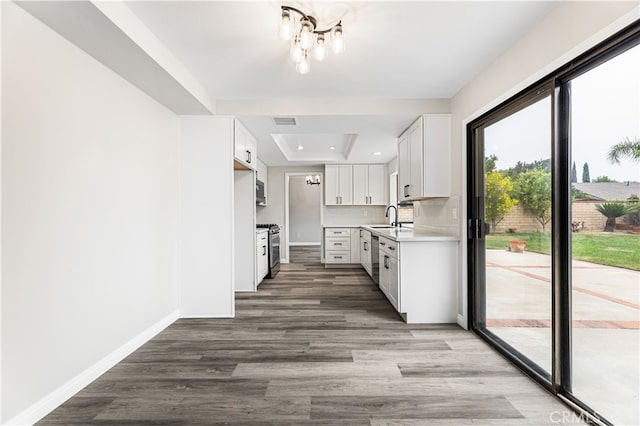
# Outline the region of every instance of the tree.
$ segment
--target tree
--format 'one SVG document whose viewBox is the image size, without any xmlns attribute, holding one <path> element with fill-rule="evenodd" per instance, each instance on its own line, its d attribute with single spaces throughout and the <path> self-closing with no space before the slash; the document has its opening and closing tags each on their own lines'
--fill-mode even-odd
<svg viewBox="0 0 640 426">
<path fill-rule="evenodd" d="M 538 169 L 534 170 L 530 170 L 520 174 L 514 182 L 514 189 L 510 195 L 517 200 L 523 205 L 524 209 L 535 217 L 542 227 L 542 231 L 545 232 L 547 223 L 551 220 L 551 205 L 552 201 L 551 192 L 551 174 L 543 169 Z"/>
<path fill-rule="evenodd" d="M 618 181 L 612 179 L 607 176 L 599 176 L 592 181 L 592 182 L 599 183 L 614 183 Z"/>
<path fill-rule="evenodd" d="M 621 203 L 604 203 L 595 205 L 596 210 L 603 214 L 607 219 L 605 225 L 604 232 L 613 232 L 616 226 L 616 218 L 620 217 L 633 212 L 637 210 L 637 206 L 626 206 Z"/>
<path fill-rule="evenodd" d="M 571 183 L 577 183 L 577 171 L 575 162 L 573 162 L 571 174 Z"/>
<path fill-rule="evenodd" d="M 510 168 L 505 171 L 506 175 L 514 179 L 520 174 L 527 171 L 532 170 L 541 169 L 547 172 L 551 171 L 551 159 L 542 159 L 540 160 L 536 160 L 532 163 L 522 162 L 520 161 L 516 163 L 516 165 Z"/>
<path fill-rule="evenodd" d="M 513 207 L 517 204 L 517 200 L 515 200 L 509 195 L 513 189 L 513 183 L 511 179 L 500 172 L 491 171 L 485 174 L 485 218 L 491 225 L 494 232 L 498 224 Z"/>
<path fill-rule="evenodd" d="M 488 157 L 485 157 L 485 173 L 491 172 L 495 171 L 496 167 L 496 163 L 498 160 L 497 155 L 493 154 Z"/>
<path fill-rule="evenodd" d="M 627 137 L 622 141 L 616 144 L 611 147 L 608 154 L 608 158 L 611 162 L 615 164 L 619 164 L 621 158 L 625 157 L 629 159 L 634 162 L 640 162 L 640 139 L 636 138 L 632 140 Z"/>
<path fill-rule="evenodd" d="M 582 182 L 585 183 L 589 183 L 590 181 L 590 176 L 588 163 L 584 163 L 583 168 Z"/>
</svg>

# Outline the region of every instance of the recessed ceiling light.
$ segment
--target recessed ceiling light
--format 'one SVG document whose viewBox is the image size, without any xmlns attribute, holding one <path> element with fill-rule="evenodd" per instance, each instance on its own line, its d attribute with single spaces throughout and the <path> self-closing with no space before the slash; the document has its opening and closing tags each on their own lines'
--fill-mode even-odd
<svg viewBox="0 0 640 426">
<path fill-rule="evenodd" d="M 375 156 L 380 156 L 381 154 L 381 152 L 373 152 L 371 153 Z"/>
<path fill-rule="evenodd" d="M 335 150 L 336 149 L 335 146 L 330 146 L 329 149 L 331 150 Z"/>
<path fill-rule="evenodd" d="M 302 150 L 305 148 L 301 145 L 298 145 L 297 150 Z"/>
</svg>

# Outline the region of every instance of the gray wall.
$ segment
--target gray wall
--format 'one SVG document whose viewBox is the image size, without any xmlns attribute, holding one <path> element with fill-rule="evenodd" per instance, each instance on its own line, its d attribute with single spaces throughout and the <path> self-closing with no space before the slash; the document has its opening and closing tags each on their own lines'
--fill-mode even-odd
<svg viewBox="0 0 640 426">
<path fill-rule="evenodd" d="M 320 214 L 321 192 L 322 188 L 321 185 L 307 185 L 305 176 L 291 176 L 289 186 L 289 224 L 290 230 L 289 237 L 290 243 L 321 243 L 321 219 Z"/>
</svg>

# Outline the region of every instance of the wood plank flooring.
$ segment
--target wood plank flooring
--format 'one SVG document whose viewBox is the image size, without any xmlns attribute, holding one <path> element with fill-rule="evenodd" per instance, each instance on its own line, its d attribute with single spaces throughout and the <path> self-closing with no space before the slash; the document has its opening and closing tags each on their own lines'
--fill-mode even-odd
<svg viewBox="0 0 640 426">
<path fill-rule="evenodd" d="M 42 420 L 43 425 L 451 425 L 534 425 L 553 424 L 567 408 L 529 379 L 472 334 L 454 325 L 406 325 L 362 269 L 326 269 L 319 262 L 319 247 L 291 247 L 291 264 L 284 265 L 275 279 L 263 281 L 257 293 L 239 293 L 236 298 L 237 317 L 233 319 L 180 319 Z"/>
</svg>

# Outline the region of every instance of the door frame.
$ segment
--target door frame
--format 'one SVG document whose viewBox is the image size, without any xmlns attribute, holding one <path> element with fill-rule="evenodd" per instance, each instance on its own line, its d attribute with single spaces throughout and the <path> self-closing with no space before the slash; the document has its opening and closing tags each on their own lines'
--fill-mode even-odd
<svg viewBox="0 0 640 426">
<path fill-rule="evenodd" d="M 571 287 L 571 192 L 570 85 L 572 80 L 614 57 L 640 44 L 640 21 L 628 26 L 503 102 L 474 119 L 465 120 L 467 174 L 466 178 L 467 248 L 467 310 L 470 328 L 491 346 L 566 404 L 597 424 L 611 425 L 611 423 L 586 404 L 572 394 L 571 337 L 572 330 Z M 551 90 L 552 115 L 551 160 L 552 186 L 552 307 L 552 365 L 550 377 L 536 365 L 494 334 L 487 331 L 481 321 L 484 297 L 483 275 L 478 272 L 484 262 L 482 241 L 484 231 L 481 214 L 484 210 L 483 201 L 476 199 L 475 194 L 484 193 L 484 144 L 478 130 L 525 107 L 527 101 L 534 99 L 541 89 Z"/>
<path fill-rule="evenodd" d="M 320 189 L 319 193 L 320 203 L 320 227 L 322 228 L 323 221 L 324 191 L 324 171 L 307 171 L 305 172 L 285 172 L 284 176 L 285 196 L 284 208 L 285 210 L 285 219 L 284 230 L 285 238 L 281 240 L 281 247 L 285 247 L 286 257 L 281 257 L 281 263 L 289 263 L 290 261 L 289 250 L 290 246 L 289 235 L 290 237 L 289 228 L 289 218 L 290 196 L 290 176 L 297 176 L 320 175 Z M 321 252 L 323 254 L 322 246 L 323 236 L 321 232 Z M 324 256 L 321 254 L 321 261 L 324 262 Z"/>
</svg>

